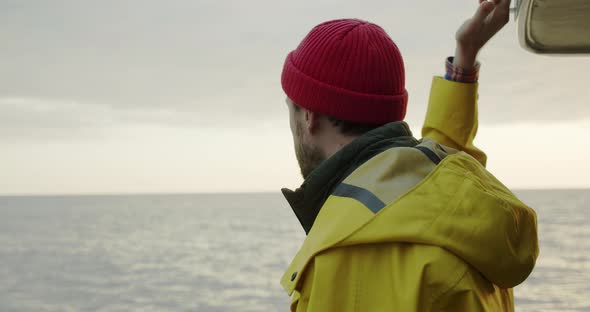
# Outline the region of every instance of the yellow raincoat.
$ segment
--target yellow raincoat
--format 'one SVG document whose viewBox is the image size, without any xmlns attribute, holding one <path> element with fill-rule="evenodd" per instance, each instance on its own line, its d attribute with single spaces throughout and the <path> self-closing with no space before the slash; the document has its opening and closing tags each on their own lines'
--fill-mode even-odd
<svg viewBox="0 0 590 312">
<path fill-rule="evenodd" d="M 525 280 L 533 269 L 538 253 L 536 215 L 485 169 L 485 155 L 472 145 L 477 129 L 477 84 L 465 84 L 434 78 L 429 107 L 423 130 L 424 139 L 416 146 L 387 149 L 365 162 L 342 181 L 323 204 L 304 243 L 281 280 L 281 284 L 292 297 L 291 311 L 514 311 L 512 288 Z"/>
</svg>

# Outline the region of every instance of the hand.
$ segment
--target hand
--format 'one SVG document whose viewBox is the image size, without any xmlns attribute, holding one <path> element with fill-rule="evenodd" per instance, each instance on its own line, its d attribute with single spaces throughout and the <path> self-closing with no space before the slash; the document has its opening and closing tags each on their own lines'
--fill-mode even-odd
<svg viewBox="0 0 590 312">
<path fill-rule="evenodd" d="M 510 18 L 510 0 L 495 0 L 491 1 L 483 0 L 478 0 L 480 4 L 474 16 L 466 21 L 458 30 L 456 34 L 457 46 L 454 61 L 454 65 L 469 70 L 475 66 L 477 55 L 483 46 L 500 30 L 507 24 Z"/>
</svg>

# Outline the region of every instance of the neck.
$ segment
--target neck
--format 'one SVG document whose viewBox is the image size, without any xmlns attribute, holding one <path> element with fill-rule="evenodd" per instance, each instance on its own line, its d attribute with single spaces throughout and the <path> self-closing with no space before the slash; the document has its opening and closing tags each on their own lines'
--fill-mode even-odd
<svg viewBox="0 0 590 312">
<path fill-rule="evenodd" d="M 324 146 L 323 150 L 326 157 L 326 159 L 331 157 L 335 154 L 341 149 L 359 137 L 357 136 L 339 136 L 338 138 L 330 140 Z"/>
</svg>

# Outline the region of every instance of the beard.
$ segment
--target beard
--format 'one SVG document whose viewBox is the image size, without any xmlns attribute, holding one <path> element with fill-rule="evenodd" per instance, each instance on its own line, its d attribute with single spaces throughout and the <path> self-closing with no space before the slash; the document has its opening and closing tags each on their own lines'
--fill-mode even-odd
<svg viewBox="0 0 590 312">
<path fill-rule="evenodd" d="M 307 179 L 309 176 L 326 158 L 322 150 L 317 146 L 309 144 L 305 144 L 304 142 L 302 125 L 299 122 L 296 126 L 296 134 L 297 138 L 295 144 L 295 152 L 303 178 Z"/>
</svg>

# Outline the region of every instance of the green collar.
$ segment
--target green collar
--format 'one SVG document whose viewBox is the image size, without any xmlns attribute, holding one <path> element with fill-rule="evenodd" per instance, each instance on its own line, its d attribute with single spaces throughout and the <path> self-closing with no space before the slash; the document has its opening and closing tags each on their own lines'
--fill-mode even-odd
<svg viewBox="0 0 590 312">
<path fill-rule="evenodd" d="M 409 146 L 414 146 L 419 143 L 412 135 L 408 125 L 402 121 L 385 124 L 357 138 L 324 162 L 312 172 L 300 187 L 294 191 L 285 188 L 281 191 L 289 203 L 307 234 L 311 229 L 316 218 L 323 204 L 333 191 L 337 185 L 361 165 L 376 155 L 392 147 Z"/>
</svg>

